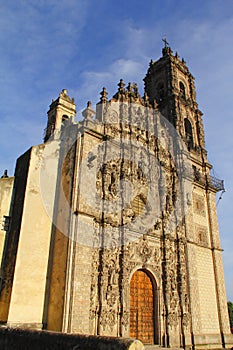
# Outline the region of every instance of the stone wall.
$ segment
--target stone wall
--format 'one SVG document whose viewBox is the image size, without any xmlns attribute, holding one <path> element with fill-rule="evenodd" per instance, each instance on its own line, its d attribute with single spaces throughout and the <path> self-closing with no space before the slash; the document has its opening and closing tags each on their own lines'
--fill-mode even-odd
<svg viewBox="0 0 233 350">
<path fill-rule="evenodd" d="M 8 317 L 7 321 L 9 326 L 13 327 L 20 324 L 29 325 L 41 330 L 43 321 L 44 304 L 50 244 L 51 220 L 47 214 L 41 192 L 40 182 L 42 178 L 40 166 L 45 147 L 44 145 L 38 145 L 27 152 L 28 154 L 28 159 L 19 159 L 17 169 L 27 169 L 27 179 L 24 192 L 18 200 L 24 200 L 22 208 L 21 219 L 21 224 L 14 229 L 20 231 L 20 235 L 17 253 L 11 297 Z M 18 179 L 17 192 L 22 185 L 20 179 Z M 16 200 L 13 207 L 17 206 Z M 52 198 L 53 193 L 52 190 L 50 193 Z"/>
<path fill-rule="evenodd" d="M 18 159 L 16 165 L 14 183 L 14 188 L 12 192 L 11 205 L 10 212 L 11 220 L 7 234 L 8 239 L 4 242 L 4 258 L 2 262 L 2 274 L 3 282 L 1 287 L 0 302 L 0 322 L 7 322 L 11 296 L 15 265 L 18 246 L 24 203 L 24 197 L 27 184 L 28 170 L 30 159 L 31 149 L 30 149 Z M 1 179 L 2 181 L 5 179 Z"/>
</svg>

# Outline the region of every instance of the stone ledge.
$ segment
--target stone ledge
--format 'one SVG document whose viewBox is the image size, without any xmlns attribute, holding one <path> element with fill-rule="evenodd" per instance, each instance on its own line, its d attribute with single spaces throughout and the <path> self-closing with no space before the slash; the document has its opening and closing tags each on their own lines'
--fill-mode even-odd
<svg viewBox="0 0 233 350">
<path fill-rule="evenodd" d="M 0 349 L 9 350 L 40 350 L 44 349 L 49 350 L 117 350 L 144 350 L 143 344 L 137 340 L 126 338 L 109 337 L 99 336 L 68 334 L 46 331 L 29 330 L 0 327 Z"/>
</svg>

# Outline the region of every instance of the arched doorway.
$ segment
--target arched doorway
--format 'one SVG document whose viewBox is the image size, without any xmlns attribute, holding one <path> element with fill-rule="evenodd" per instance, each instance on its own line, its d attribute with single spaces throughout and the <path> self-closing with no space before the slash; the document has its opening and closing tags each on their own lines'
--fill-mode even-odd
<svg viewBox="0 0 233 350">
<path fill-rule="evenodd" d="M 155 330 L 155 298 L 154 287 L 151 279 L 149 275 L 143 270 L 137 270 L 133 275 L 130 282 L 130 337 L 138 339 L 145 344 L 154 344 L 156 339 Z"/>
</svg>

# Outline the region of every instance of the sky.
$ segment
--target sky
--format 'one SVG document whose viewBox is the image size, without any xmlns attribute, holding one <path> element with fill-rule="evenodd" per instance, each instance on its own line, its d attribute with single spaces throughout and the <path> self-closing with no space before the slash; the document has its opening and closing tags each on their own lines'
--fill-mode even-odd
<svg viewBox="0 0 233 350">
<path fill-rule="evenodd" d="M 203 117 L 209 161 L 214 167 L 214 174 L 225 181 L 226 191 L 220 201 L 217 193 L 217 206 L 223 253 L 223 258 L 228 301 L 233 301 L 233 239 L 232 235 L 233 225 L 233 103 L 232 97 L 233 71 L 232 59 L 233 55 L 233 0 L 135 0 L 119 1 L 103 0 L 10 0 L 0 2 L 0 45 L 1 49 L 0 62 L 0 175 L 6 168 L 10 176 L 14 175 L 15 160 L 31 146 L 42 143 L 44 130 L 47 120 L 47 112 L 52 99 L 56 99 L 62 89 L 66 88 L 70 97 L 75 97 L 78 112 L 84 109 L 89 99 L 94 104 L 99 101 L 99 93 L 105 85 L 110 97 L 117 91 L 117 84 L 122 77 L 127 84 L 130 80 L 138 84 L 140 93 L 143 92 L 143 80 L 151 59 L 156 60 L 160 57 L 163 45 L 162 40 L 165 34 L 172 49 L 185 59 L 190 70 L 196 79 L 197 99 L 200 110 L 204 113 Z"/>
</svg>

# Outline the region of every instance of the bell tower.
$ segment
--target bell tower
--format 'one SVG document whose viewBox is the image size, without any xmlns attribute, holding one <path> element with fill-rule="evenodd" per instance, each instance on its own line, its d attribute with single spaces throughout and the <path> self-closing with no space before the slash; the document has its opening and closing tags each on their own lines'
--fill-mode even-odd
<svg viewBox="0 0 233 350">
<path fill-rule="evenodd" d="M 60 131 L 62 125 L 65 121 L 69 121 L 73 122 L 76 112 L 76 108 L 74 100 L 74 98 L 71 99 L 68 95 L 66 89 L 63 89 L 56 100 L 52 100 L 49 111 L 48 112 L 48 117 L 47 126 L 45 130 L 44 142 L 48 141 L 52 136 L 53 139 L 56 133 L 56 132 Z"/>
<path fill-rule="evenodd" d="M 177 53 L 174 54 L 165 38 L 162 53 L 162 57 L 155 62 L 151 60 L 147 73 L 144 79 L 145 85 L 145 93 L 148 97 L 149 101 L 176 129 L 187 146 L 188 155 L 192 165 L 192 197 L 189 204 L 189 208 L 184 218 L 184 237 L 187 266 L 187 274 L 189 289 L 189 311 L 191 315 L 191 324 L 192 342 L 197 348 L 216 343 L 216 349 L 222 343 L 223 348 L 230 341 L 226 297 L 223 280 L 223 273 L 220 240 L 217 221 L 216 204 L 216 193 L 224 190 L 224 182 L 210 175 L 211 165 L 208 161 L 202 119 L 202 112 L 198 109 L 193 75 L 190 72 L 184 59 L 179 57 Z M 206 306 L 207 299 L 214 306 L 213 317 L 209 317 Z M 169 335 L 171 340 L 172 330 Z M 186 343 L 189 341 L 187 336 Z"/>
<path fill-rule="evenodd" d="M 176 52 L 175 56 L 165 38 L 163 40 L 165 45 L 162 51 L 162 57 L 155 62 L 151 60 L 146 76 L 144 79 L 145 85 L 145 91 L 149 98 L 150 103 L 157 107 L 163 116 L 167 118 L 174 126 L 180 134 L 187 145 L 189 151 L 201 154 L 202 153 L 207 154 L 204 150 L 205 146 L 203 125 L 202 122 L 202 112 L 198 109 L 198 105 L 196 101 L 196 94 L 194 82 L 194 78 L 190 72 L 183 58 L 181 60 Z"/>
</svg>

